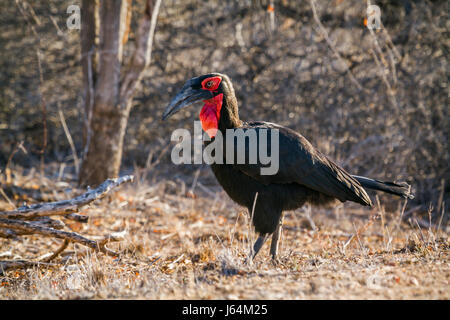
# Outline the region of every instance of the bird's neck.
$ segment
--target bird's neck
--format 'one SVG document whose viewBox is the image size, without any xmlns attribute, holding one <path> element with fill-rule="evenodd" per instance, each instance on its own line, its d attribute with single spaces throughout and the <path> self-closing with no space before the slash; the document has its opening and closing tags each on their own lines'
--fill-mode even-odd
<svg viewBox="0 0 450 320">
<path fill-rule="evenodd" d="M 237 100 L 234 94 L 224 94 L 223 97 L 221 113 L 219 121 L 219 130 L 224 134 L 226 129 L 238 128 L 243 124 L 239 117 Z"/>
</svg>

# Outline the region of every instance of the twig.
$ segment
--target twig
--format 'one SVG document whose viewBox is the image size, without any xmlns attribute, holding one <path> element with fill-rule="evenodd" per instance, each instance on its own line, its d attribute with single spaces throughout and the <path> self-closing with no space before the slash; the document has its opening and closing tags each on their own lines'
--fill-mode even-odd
<svg viewBox="0 0 450 320">
<path fill-rule="evenodd" d="M 70 146 L 73 156 L 74 160 L 75 170 L 78 177 L 79 171 L 79 160 L 78 158 L 76 149 L 71 135 L 66 123 L 64 115 L 61 109 L 59 103 L 58 106 L 58 111 L 61 123 Z"/>
<path fill-rule="evenodd" d="M 355 238 L 359 239 L 361 234 L 365 232 L 373 223 L 379 216 L 378 214 L 373 214 L 375 215 L 372 215 L 367 223 L 358 229 L 351 235 L 343 246 L 344 253 L 347 246 L 354 241 Z"/>
<path fill-rule="evenodd" d="M 42 258 L 42 262 L 46 262 L 47 263 L 54 259 L 55 258 L 66 249 L 69 244 L 69 241 L 66 239 L 65 239 L 62 245 L 52 254 L 50 256 L 43 259 Z"/>
<path fill-rule="evenodd" d="M 19 149 L 23 151 L 26 155 L 27 153 L 27 152 L 23 145 L 24 141 L 22 141 L 18 143 L 17 142 L 16 146 L 8 158 L 7 162 L 5 166 L 4 172 L 6 177 L 6 182 L 9 183 L 8 179 L 9 175 L 8 170 L 13 157 L 19 150 Z"/>
<path fill-rule="evenodd" d="M 427 229 L 431 229 L 432 228 L 436 230 L 437 230 L 438 226 L 425 220 L 418 218 L 413 218 L 415 219 L 410 218 L 409 221 L 414 221 L 419 228 L 419 229 L 422 234 L 422 238 L 423 236 L 423 234 L 421 228 Z"/>
<path fill-rule="evenodd" d="M 259 192 L 256 192 L 251 212 L 249 212 L 250 218 L 250 219 L 248 222 L 248 234 L 247 238 L 249 239 L 249 244 L 250 248 L 249 253 L 249 258 L 248 256 L 249 261 L 252 261 L 252 258 L 254 253 L 253 248 L 254 232 L 252 226 L 253 219 L 257 201 Z"/>
<path fill-rule="evenodd" d="M 136 33 L 136 48 L 128 66 L 128 69 L 125 75 L 120 88 L 120 104 L 122 109 L 128 110 L 132 107 L 130 101 L 135 89 L 143 74 L 143 70 L 147 67 L 150 62 L 152 50 L 155 29 L 160 6 L 162 0 L 156 0 L 153 4 L 153 1 L 147 0 L 146 3 L 145 13 L 139 23 L 138 29 Z"/>
<path fill-rule="evenodd" d="M 441 184 L 439 196 L 437 203 L 437 209 L 436 211 L 438 215 L 441 210 L 441 208 L 443 203 L 445 187 L 445 178 L 442 178 L 441 180 Z"/>
<path fill-rule="evenodd" d="M 350 78 L 350 79 L 360 91 L 361 90 L 363 89 L 352 73 L 344 59 L 341 56 L 330 39 L 326 30 L 320 20 L 317 13 L 314 0 L 310 0 L 310 4 L 313 12 L 314 19 L 318 25 L 321 32 L 327 43 L 332 50 L 333 52 L 336 56 L 345 66 L 346 71 Z"/>
<path fill-rule="evenodd" d="M 41 157 L 41 176 L 44 176 L 45 153 L 47 146 L 47 110 L 46 101 L 43 93 L 42 86 L 44 82 L 42 68 L 40 53 L 39 47 L 36 52 L 38 64 L 39 80 L 40 80 L 39 85 L 39 93 L 41 102 L 42 112 L 43 134 L 43 142 L 42 147 L 39 151 L 39 153 Z"/>
<path fill-rule="evenodd" d="M 392 88 L 385 74 L 384 69 L 375 52 L 371 48 L 371 52 L 375 62 L 378 68 L 381 72 L 378 72 L 378 73 L 386 86 L 388 95 L 391 99 L 390 100 L 392 104 L 394 107 L 394 111 L 398 113 L 398 104 L 396 100 L 396 97 Z"/>
<path fill-rule="evenodd" d="M 387 65 L 386 59 L 384 57 L 383 52 L 379 43 L 376 35 L 374 31 L 370 28 L 368 28 L 373 41 L 374 49 L 375 47 L 376 51 L 370 49 L 378 68 L 382 72 L 378 72 L 384 83 L 385 83 L 390 100 L 394 108 L 397 113 L 399 112 L 399 107 L 396 98 L 395 93 L 385 74 L 385 70 L 378 58 L 376 52 L 377 52 L 384 65 Z M 394 86 L 397 82 L 396 63 L 397 63 L 394 57 L 394 54 L 398 61 L 401 57 L 399 53 L 396 49 L 387 31 L 383 27 L 383 32 L 385 36 L 388 40 L 388 44 L 393 48 L 387 47 L 390 60 L 390 64 L 392 71 L 392 75 Z M 367 1 L 367 6 L 370 6 L 371 4 L 370 0 Z"/>
<path fill-rule="evenodd" d="M 442 205 L 442 211 L 439 221 L 436 231 L 438 233 L 441 228 L 442 221 L 444 216 L 445 210 L 445 202 L 443 202 Z"/>
<path fill-rule="evenodd" d="M 4 191 L 2 187 L 0 185 L 0 193 L 10 205 L 14 208 L 16 208 L 15 204 L 13 203 Z"/>
<path fill-rule="evenodd" d="M 89 218 L 88 216 L 76 214 L 74 213 L 70 213 L 72 214 L 65 215 L 64 218 L 78 222 L 83 223 L 87 223 Z"/>
</svg>

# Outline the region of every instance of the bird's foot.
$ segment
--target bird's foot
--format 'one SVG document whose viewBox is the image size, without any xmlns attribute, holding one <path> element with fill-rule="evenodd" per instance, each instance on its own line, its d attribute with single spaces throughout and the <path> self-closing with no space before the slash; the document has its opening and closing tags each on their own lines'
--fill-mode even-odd
<svg viewBox="0 0 450 320">
<path fill-rule="evenodd" d="M 271 263 L 274 267 L 285 267 L 285 264 L 276 256 L 272 256 Z"/>
</svg>

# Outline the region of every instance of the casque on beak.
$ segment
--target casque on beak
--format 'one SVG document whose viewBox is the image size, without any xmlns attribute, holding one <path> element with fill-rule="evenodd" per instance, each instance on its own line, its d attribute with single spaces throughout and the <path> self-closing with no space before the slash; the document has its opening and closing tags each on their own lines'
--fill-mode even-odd
<svg viewBox="0 0 450 320">
<path fill-rule="evenodd" d="M 166 108 L 161 119 L 164 120 L 181 110 L 181 109 L 190 105 L 198 101 L 212 98 L 214 96 L 212 92 L 207 90 L 204 90 L 199 87 L 198 89 L 194 89 L 192 86 L 197 78 L 195 78 L 186 82 L 183 87 L 172 100 Z"/>
</svg>

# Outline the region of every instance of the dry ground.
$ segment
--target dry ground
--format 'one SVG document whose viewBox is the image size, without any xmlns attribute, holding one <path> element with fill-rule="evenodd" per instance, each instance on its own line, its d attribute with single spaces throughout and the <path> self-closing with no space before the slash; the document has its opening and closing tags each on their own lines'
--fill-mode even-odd
<svg viewBox="0 0 450 320">
<path fill-rule="evenodd" d="M 249 240 L 255 237 L 249 226 L 246 212 L 231 201 L 217 185 L 208 185 L 209 169 L 201 169 L 196 182 L 144 179 L 149 172 L 136 171 L 137 177 L 132 185 L 124 186 L 115 193 L 82 211 L 91 217 L 87 225 L 65 221 L 71 229 L 89 237 L 124 230 L 128 231 L 127 240 L 109 245 L 123 252 L 117 257 L 109 257 L 73 244 L 55 260 L 53 266 L 9 271 L 0 277 L 0 299 L 75 299 L 79 298 L 108 299 L 450 299 L 449 235 L 442 224 L 440 230 L 422 228 L 416 221 L 425 224 L 424 218 L 411 213 L 410 206 L 402 201 L 388 202 L 389 198 L 380 198 L 381 206 L 363 210 L 356 205 L 346 204 L 333 209 L 306 208 L 286 213 L 281 249 L 281 263 L 274 265 L 269 259 L 267 243 L 252 265 L 244 262 L 249 249 Z M 0 239 L 0 259 L 34 259 L 57 248 L 61 241 L 28 235 L 17 240 Z M 80 191 L 71 189 L 69 182 L 46 179 L 34 171 L 25 175 L 15 172 L 15 181 L 21 181 L 21 188 L 35 189 L 53 199 L 67 198 Z M 17 196 L 9 200 L 18 203 L 24 200 L 24 196 Z M 9 204 L 5 201 L 0 203 L 3 211 L 8 209 Z M 401 221 L 402 214 L 412 218 Z M 384 209 L 384 205 L 389 203 L 390 210 Z"/>
<path fill-rule="evenodd" d="M 382 9 L 383 28 L 372 35 L 362 22 L 366 14 L 366 1 L 316 1 L 318 15 L 341 59 L 337 59 L 313 17 L 310 1 L 285 0 L 276 2 L 276 33 L 270 31 L 270 16 L 265 1 L 184 1 L 163 1 L 156 31 L 152 60 L 134 100 L 124 147 L 124 166 L 142 166 L 159 160 L 169 166 L 136 171 L 137 181 L 85 210 L 91 218 L 87 225 L 66 222 L 69 227 L 89 237 L 125 230 L 129 233 L 125 241 L 110 246 L 124 252 L 114 259 L 73 244 L 50 267 L 8 271 L 0 279 L 0 299 L 137 298 L 156 299 L 171 298 L 325 299 L 363 298 L 406 299 L 450 299 L 449 241 L 450 169 L 448 87 L 448 1 L 375 1 Z M 190 128 L 199 111 L 194 108 L 179 113 L 165 125 L 159 121 L 163 108 L 188 78 L 212 71 L 224 72 L 232 78 L 239 103 L 242 119 L 272 121 L 289 127 L 301 133 L 325 154 L 353 173 L 379 179 L 409 181 L 413 186 L 417 199 L 406 204 L 390 197 L 380 197 L 380 206 L 368 210 L 349 203 L 334 209 L 304 209 L 287 213 L 281 246 L 281 265 L 270 263 L 267 244 L 252 266 L 244 263 L 252 236 L 245 211 L 234 204 L 211 178 L 210 170 L 202 167 L 197 181 L 194 166 L 173 168 L 168 153 L 162 156 L 174 128 Z M 67 169 L 47 166 L 46 179 L 34 171 L 23 173 L 16 165 L 38 168 L 42 146 L 46 145 L 45 160 L 71 164 L 73 157 L 58 113 L 59 107 L 63 111 L 80 158 L 84 149 L 82 135 L 83 103 L 79 32 L 66 30 L 67 1 L 34 0 L 30 1 L 0 2 L 1 47 L 0 72 L 0 170 L 10 162 L 14 170 L 12 182 L 24 189 L 15 189 L 0 182 L 1 187 L 13 203 L 66 199 L 80 193 Z M 0 259 L 35 259 L 59 247 L 59 240 L 29 236 L 14 240 L 0 239 Z M 135 44 L 135 24 L 142 12 L 138 1 L 134 1 L 133 26 L 129 41 L 124 49 L 124 61 L 128 60 Z M 433 202 L 433 224 L 442 223 L 439 229 L 426 227 L 428 216 L 424 209 Z M 0 210 L 11 210 L 11 204 L 0 193 Z M 364 90 L 357 89 L 346 71 L 346 64 Z M 38 67 L 37 52 L 41 52 L 43 82 Z M 41 98 L 45 98 L 47 118 L 43 121 Z M 48 129 L 48 141 L 44 141 L 44 128 Z M 14 153 L 22 141 L 24 149 Z M 82 4 L 79 0 L 71 0 L 69 4 Z"/>
</svg>

